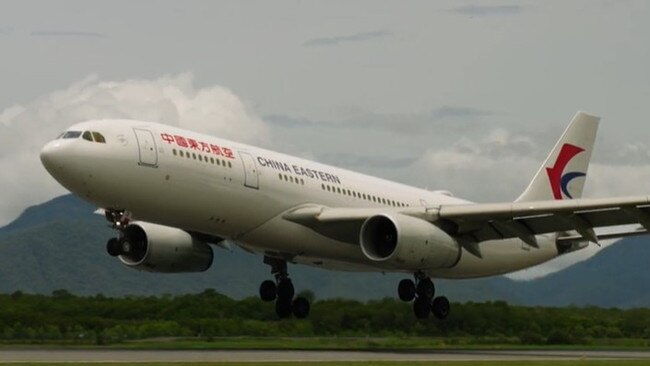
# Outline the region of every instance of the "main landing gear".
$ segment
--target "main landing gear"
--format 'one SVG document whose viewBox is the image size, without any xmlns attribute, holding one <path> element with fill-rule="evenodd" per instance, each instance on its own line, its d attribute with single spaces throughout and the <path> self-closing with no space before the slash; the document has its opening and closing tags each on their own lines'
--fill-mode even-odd
<svg viewBox="0 0 650 366">
<path fill-rule="evenodd" d="M 450 307 L 449 301 L 445 296 L 435 297 L 435 288 L 432 280 L 420 272 L 414 274 L 415 281 L 408 279 L 401 280 L 398 286 L 398 295 L 401 300 L 407 302 L 413 301 L 413 310 L 417 319 L 424 319 L 428 317 L 432 312 L 437 319 L 444 319 L 449 315 Z"/>
<path fill-rule="evenodd" d="M 269 280 L 263 281 L 260 286 L 260 298 L 265 301 L 275 301 L 276 314 L 281 318 L 287 318 L 293 315 L 299 319 L 305 318 L 309 315 L 310 307 L 309 301 L 303 297 L 298 297 L 294 299 L 294 288 L 291 279 L 288 278 L 287 265 L 285 260 L 265 256 L 264 263 L 271 265 L 271 272 L 275 277 L 275 281 Z"/>
</svg>

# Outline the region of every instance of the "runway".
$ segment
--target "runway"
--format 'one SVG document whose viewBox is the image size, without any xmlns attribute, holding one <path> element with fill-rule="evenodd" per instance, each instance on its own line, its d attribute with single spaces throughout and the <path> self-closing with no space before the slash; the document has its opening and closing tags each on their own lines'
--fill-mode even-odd
<svg viewBox="0 0 650 366">
<path fill-rule="evenodd" d="M 321 361 L 325 362 L 348 361 L 495 361 L 570 360 L 592 360 L 635 359 L 650 360 L 650 351 L 568 351 L 522 350 L 476 351 L 455 350 L 415 351 L 293 351 L 279 350 L 275 351 L 255 350 L 194 351 L 180 350 L 63 350 L 18 349 L 16 350 L 0 350 L 0 363 L 19 362 L 73 362 L 95 363 L 99 362 L 122 363 L 145 362 L 303 362 Z"/>
</svg>

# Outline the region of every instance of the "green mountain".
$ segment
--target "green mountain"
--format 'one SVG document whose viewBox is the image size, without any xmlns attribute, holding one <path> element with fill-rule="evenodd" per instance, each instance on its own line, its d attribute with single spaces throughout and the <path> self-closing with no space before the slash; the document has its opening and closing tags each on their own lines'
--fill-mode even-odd
<svg viewBox="0 0 650 366">
<path fill-rule="evenodd" d="M 269 268 L 262 263 L 262 258 L 237 249 L 230 251 L 215 248 L 215 261 L 209 271 L 192 274 L 159 274 L 136 271 L 123 265 L 105 252 L 105 241 L 115 234 L 109 227 L 102 216 L 93 214 L 94 207 L 71 195 L 66 195 L 28 209 L 12 223 L 0 229 L 0 292 L 50 293 L 58 289 L 65 289 L 73 293 L 93 295 L 99 293 L 114 296 L 133 294 L 147 295 L 152 294 L 200 292 L 209 287 L 234 298 L 255 296 L 260 282 L 271 277 Z M 650 306 L 650 271 L 646 268 L 650 254 L 650 240 L 635 237 L 606 248 L 589 260 L 579 263 L 563 271 L 532 281 L 515 281 L 502 277 L 475 280 L 435 281 L 440 293 L 455 301 L 505 300 L 516 304 L 561 306 L 566 305 L 590 305 L 622 307 Z M 396 285 L 403 276 L 394 274 L 333 272 L 304 266 L 291 265 L 289 271 L 297 290 L 309 289 L 315 292 L 317 298 L 342 297 L 362 300 L 396 296 Z"/>
</svg>

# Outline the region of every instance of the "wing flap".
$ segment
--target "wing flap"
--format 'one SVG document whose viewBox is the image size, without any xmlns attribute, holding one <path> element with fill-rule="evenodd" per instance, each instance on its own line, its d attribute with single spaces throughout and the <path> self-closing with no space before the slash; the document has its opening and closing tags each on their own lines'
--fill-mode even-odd
<svg viewBox="0 0 650 366">
<path fill-rule="evenodd" d="M 650 228 L 650 196 L 638 196 L 633 197 L 594 199 L 583 199 L 510 203 L 443 206 L 439 208 L 440 219 L 452 221 L 458 226 L 458 234 L 469 236 L 479 241 L 517 237 L 534 247 L 535 243 L 531 238 L 535 235 L 556 232 L 577 231 L 582 239 L 597 242 L 599 238 L 592 228 L 636 224 L 640 224 L 646 228 Z"/>
<path fill-rule="evenodd" d="M 604 233 L 598 233 L 597 236 L 599 240 L 604 240 L 615 239 L 634 236 L 646 235 L 650 232 L 642 227 L 638 227 L 638 228 L 630 230 L 617 231 Z M 558 243 L 569 243 L 585 242 L 584 238 L 580 235 L 567 235 L 569 236 L 564 236 L 557 239 Z"/>
</svg>

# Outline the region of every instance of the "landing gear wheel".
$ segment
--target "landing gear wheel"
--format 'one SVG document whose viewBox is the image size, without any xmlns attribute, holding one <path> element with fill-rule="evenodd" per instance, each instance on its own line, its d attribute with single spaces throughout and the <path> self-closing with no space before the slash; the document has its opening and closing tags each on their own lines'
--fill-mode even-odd
<svg viewBox="0 0 650 366">
<path fill-rule="evenodd" d="M 276 299 L 278 293 L 278 289 L 277 286 L 274 281 L 268 280 L 266 280 L 261 283 L 259 291 L 260 297 L 263 301 L 268 301 L 266 302 L 272 301 Z"/>
<path fill-rule="evenodd" d="M 287 318 L 291 316 L 292 314 L 292 304 L 291 300 L 287 300 L 280 298 L 279 297 L 276 301 L 276 314 L 277 314 L 279 318 Z"/>
<path fill-rule="evenodd" d="M 409 279 L 404 279 L 399 282 L 398 289 L 399 298 L 403 301 L 408 302 L 412 301 L 415 297 L 416 293 L 416 289 L 415 285 L 413 281 Z"/>
<path fill-rule="evenodd" d="M 445 296 L 435 297 L 431 306 L 433 314 L 436 318 L 441 320 L 447 318 L 450 312 L 450 305 L 448 300 Z"/>
<path fill-rule="evenodd" d="M 418 298 L 422 298 L 427 300 L 429 303 L 435 294 L 435 288 L 433 283 L 430 278 L 424 278 L 419 280 L 417 286 L 416 291 Z"/>
<path fill-rule="evenodd" d="M 413 306 L 413 310 L 417 319 L 424 319 L 428 318 L 431 312 L 431 305 L 429 301 L 429 300 L 419 297 L 414 301 Z"/>
<path fill-rule="evenodd" d="M 120 255 L 120 251 L 121 247 L 118 239 L 116 238 L 112 238 L 108 240 L 106 247 L 108 254 L 114 257 Z"/>
<path fill-rule="evenodd" d="M 293 298 L 294 294 L 294 288 L 291 280 L 287 278 L 280 281 L 279 282 L 277 288 L 277 296 L 278 298 L 289 302 L 290 303 Z"/>
<path fill-rule="evenodd" d="M 302 297 L 298 297 L 293 301 L 292 306 L 292 310 L 295 317 L 299 319 L 303 319 L 307 317 L 309 315 L 310 309 L 310 304 L 308 300 Z"/>
</svg>

